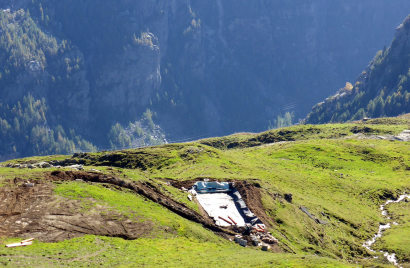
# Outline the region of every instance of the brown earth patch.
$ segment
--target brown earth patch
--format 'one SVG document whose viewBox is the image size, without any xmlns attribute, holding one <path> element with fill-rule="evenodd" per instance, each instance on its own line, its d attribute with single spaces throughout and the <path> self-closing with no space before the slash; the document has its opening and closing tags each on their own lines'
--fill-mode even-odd
<svg viewBox="0 0 410 268">
<path fill-rule="evenodd" d="M 158 178 L 157 179 L 163 180 L 167 182 L 173 186 L 173 187 L 181 189 L 183 187 L 187 189 L 191 189 L 197 181 L 200 181 L 204 179 L 205 178 L 199 178 L 188 180 L 180 181 L 172 179 L 167 179 L 169 178 L 164 179 Z M 216 179 L 212 180 L 211 178 L 210 181 L 217 181 Z"/>
<path fill-rule="evenodd" d="M 45 242 L 56 242 L 88 234 L 117 237 L 121 237 L 127 239 L 134 239 L 149 234 L 153 227 L 153 223 L 148 221 L 140 222 L 127 218 L 122 215 L 97 204 L 86 209 L 85 210 L 82 202 L 61 197 L 53 194 L 54 184 L 50 182 L 39 180 L 31 184 L 27 184 L 23 179 L 13 179 L 7 186 L 0 188 L 0 236 L 11 237 L 21 237 L 25 238 L 32 237 Z"/>
<path fill-rule="evenodd" d="M 256 185 L 255 187 L 255 183 L 250 183 L 246 181 L 235 181 L 234 187 L 235 185 L 235 187 L 241 195 L 246 204 L 251 211 L 268 227 L 270 227 L 271 226 L 270 221 L 271 221 L 269 217 L 266 213 L 262 203 L 261 194 L 260 190 Z"/>
</svg>

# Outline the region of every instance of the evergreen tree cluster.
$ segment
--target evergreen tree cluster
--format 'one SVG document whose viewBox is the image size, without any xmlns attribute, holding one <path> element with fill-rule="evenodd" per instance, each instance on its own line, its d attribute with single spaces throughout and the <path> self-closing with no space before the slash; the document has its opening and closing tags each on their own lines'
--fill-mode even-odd
<svg viewBox="0 0 410 268">
<path fill-rule="evenodd" d="M 314 123 L 343 122 L 351 120 L 358 120 L 367 117 L 372 118 L 386 116 L 395 116 L 410 112 L 410 15 L 399 27 L 391 46 L 387 49 L 378 52 L 365 71 L 361 75 L 354 86 L 342 88 L 334 95 L 326 99 L 325 101 L 315 105 L 305 120 L 306 123 Z"/>
<path fill-rule="evenodd" d="M 20 157 L 34 155 L 63 154 L 69 154 L 78 151 L 95 151 L 96 147 L 76 134 L 74 130 L 65 131 L 61 125 L 49 126 L 47 119 L 47 112 L 48 108 L 45 99 L 35 99 L 31 94 L 27 94 L 23 99 L 12 106 L 0 102 L 0 148 L 3 158 Z"/>
<path fill-rule="evenodd" d="M 163 144 L 167 142 L 165 135 L 159 125 L 156 125 L 153 120 L 154 115 L 148 108 L 144 113 L 142 117 L 134 122 L 129 122 L 128 126 L 124 127 L 118 122 L 113 125 L 112 126 L 108 135 L 108 140 L 110 145 L 110 149 L 118 149 L 131 148 Z"/>
<path fill-rule="evenodd" d="M 292 126 L 290 125 L 294 124 L 294 113 L 292 112 L 287 112 L 283 115 L 279 115 L 273 120 L 273 124 L 269 121 L 268 129 L 272 129 L 285 127 Z"/>
<path fill-rule="evenodd" d="M 1 62 L 0 71 L 0 79 L 6 80 L 13 72 L 23 68 L 27 68 L 43 70 L 47 64 L 46 60 L 47 56 L 56 54 L 60 51 L 64 50 L 64 48 L 58 44 L 55 38 L 44 33 L 32 19 L 29 13 L 23 10 L 19 10 L 13 13 L 2 10 L 0 13 L 0 58 Z"/>
<path fill-rule="evenodd" d="M 70 154 L 75 152 L 92 151 L 96 151 L 97 147 L 77 134 L 74 129 L 65 130 L 63 126 L 59 125 L 52 125 L 47 121 L 48 107 L 44 98 L 40 99 L 36 99 L 30 93 L 21 100 L 11 106 L 7 104 L 0 102 L 0 160 L 35 155 Z M 125 127 L 118 123 L 113 124 L 110 131 L 107 135 L 109 146 L 108 150 L 147 146 L 148 145 L 159 145 L 167 142 L 161 128 L 152 121 L 153 113 L 148 109 L 140 119 L 130 123 Z"/>
</svg>

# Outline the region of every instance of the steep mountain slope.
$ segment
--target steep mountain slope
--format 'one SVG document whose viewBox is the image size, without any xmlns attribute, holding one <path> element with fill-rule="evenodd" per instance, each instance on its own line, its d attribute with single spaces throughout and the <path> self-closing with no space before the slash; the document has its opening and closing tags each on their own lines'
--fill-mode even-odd
<svg viewBox="0 0 410 268">
<path fill-rule="evenodd" d="M 369 53 L 367 59 L 362 58 L 377 44 L 374 28 L 380 35 L 387 25 L 381 25 L 379 19 L 388 20 L 388 13 L 380 14 L 378 10 L 388 2 L 368 1 L 354 2 L 344 1 L 253 1 L 219 1 L 211 2 L 191 1 L 193 25 L 185 26 L 188 32 L 184 35 L 177 31 L 172 31 L 168 39 L 178 47 L 168 51 L 162 66 L 167 72 L 162 74 L 164 89 L 171 94 L 176 105 L 175 109 L 183 109 L 183 122 L 178 125 L 179 133 L 198 131 L 197 127 L 192 130 L 184 128 L 187 119 L 191 126 L 200 121 L 201 134 L 219 135 L 236 131 L 262 131 L 278 115 L 294 111 L 296 119 L 306 115 L 311 103 L 327 91 L 321 83 L 331 84 L 337 81 L 343 82 L 349 77 L 355 77 L 353 69 L 362 70 L 356 64 L 364 66 L 373 54 Z M 390 27 L 390 31 L 402 21 L 398 20 L 395 25 Z M 184 40 L 185 46 L 179 46 L 180 40 Z M 384 45 L 391 40 L 384 40 Z M 343 64 L 350 65 L 346 69 Z"/>
<path fill-rule="evenodd" d="M 161 126 L 171 140 L 230 133 L 240 130 L 257 131 L 266 129 L 273 119 L 287 111 L 295 113 L 296 118 L 301 117 L 311 105 L 328 94 L 329 90 L 357 73 L 373 53 L 390 39 L 391 29 L 400 23 L 410 6 L 407 0 L 387 1 L 383 0 L 345 1 L 250 1 L 131 1 L 127 0 L 109 1 L 4 0 L 0 2 L 1 30 L 0 56 L 2 60 L 0 86 L 3 104 L 13 106 L 30 93 L 35 99 L 45 98 L 49 113 L 47 117 L 51 129 L 59 125 L 68 133 L 71 128 L 83 138 L 102 148 L 110 147 L 109 132 L 118 123 L 125 129 L 130 122 L 138 121 L 149 108 L 155 122 Z M 10 122 L 13 118 L 2 118 Z"/>
<path fill-rule="evenodd" d="M 67 154 L 79 149 L 91 151 L 95 151 L 97 149 L 89 142 L 76 135 L 75 131 L 70 129 L 67 133 L 61 125 L 51 125 L 49 121 L 50 115 L 47 104 L 44 99 L 40 100 L 36 100 L 30 95 L 23 97 L 22 102 L 18 102 L 12 105 L 5 104 L 0 101 L 0 150 L 2 153 L 0 156 L 0 162 L 11 158 L 15 158 L 27 155 Z"/>
<path fill-rule="evenodd" d="M 10 249 L 0 246 L 0 263 L 21 266 L 135 265 L 156 266 L 210 266 L 229 267 L 241 265 L 253 267 L 326 266 L 383 266 L 389 264 L 380 252 L 369 252 L 362 244 L 375 234 L 380 223 L 390 223 L 392 227 L 382 239 L 378 239 L 373 248 L 396 253 L 399 263 L 405 266 L 409 261 L 407 219 L 409 215 L 408 202 L 385 206 L 393 219 L 386 219 L 380 212 L 380 205 L 410 190 L 409 178 L 410 174 L 409 142 L 398 134 L 410 128 L 409 116 L 397 118 L 386 118 L 348 124 L 302 125 L 255 134 L 244 134 L 203 140 L 181 144 L 172 144 L 138 149 L 95 153 L 82 153 L 71 156 L 48 156 L 13 160 L 0 164 L 0 197 L 7 201 L 0 204 L 0 243 L 8 243 L 33 236 L 37 240 L 31 247 Z M 187 199 L 188 193 L 182 188 L 204 179 L 234 182 L 248 206 L 263 222 L 278 241 L 269 252 L 263 252 L 249 242 L 246 249 L 232 242 L 235 229 L 217 227 L 197 203 Z"/>
<path fill-rule="evenodd" d="M 360 76 L 354 85 L 347 83 L 345 88 L 339 90 L 335 95 L 330 97 L 313 107 L 312 112 L 306 117 L 306 123 L 342 122 L 350 120 L 355 120 L 367 117 L 393 116 L 410 112 L 410 16 L 408 16 L 400 26 L 396 30 L 396 35 L 390 47 L 378 52 L 368 67 Z"/>
</svg>

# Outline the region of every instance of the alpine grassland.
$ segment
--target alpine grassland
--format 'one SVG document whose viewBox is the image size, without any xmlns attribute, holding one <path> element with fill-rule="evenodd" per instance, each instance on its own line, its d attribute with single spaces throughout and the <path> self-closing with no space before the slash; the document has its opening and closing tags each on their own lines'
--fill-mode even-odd
<svg viewBox="0 0 410 268">
<path fill-rule="evenodd" d="M 0 189 L 18 189 L 18 181 L 35 183 L 28 191 L 34 191 L 43 180 L 51 188 L 53 206 L 59 203 L 76 204 L 68 213 L 86 218 L 90 215 L 98 215 L 107 220 L 106 230 L 114 222 L 133 224 L 143 229 L 134 237 L 123 234 L 101 235 L 92 231 L 77 231 L 72 237 L 51 241 L 44 230 L 31 246 L 15 248 L 0 247 L 0 265 L 19 266 L 92 266 L 197 267 L 323 267 L 355 267 L 359 266 L 388 267 L 389 263 L 378 250 L 396 253 L 399 263 L 405 267 L 409 265 L 410 210 L 408 202 L 394 203 L 387 206 L 391 221 L 382 215 L 379 206 L 389 199 L 395 199 L 401 194 L 410 192 L 410 142 L 392 138 L 410 127 L 408 116 L 339 124 L 315 125 L 297 125 L 256 134 L 241 133 L 219 138 L 211 138 L 192 142 L 118 151 L 108 151 L 93 153 L 79 153 L 72 156 L 50 156 L 19 159 L 1 163 L 0 174 Z M 259 192 L 261 205 L 257 212 L 278 242 L 274 250 L 265 252 L 254 246 L 242 247 L 233 242 L 231 233 L 210 228 L 207 224 L 189 218 L 166 205 L 175 201 L 194 213 L 203 213 L 199 205 L 187 198 L 188 193 L 177 184 L 206 179 L 222 181 L 243 182 Z M 129 188 L 89 179 L 56 179 L 57 173 L 78 174 L 121 179 L 132 185 L 144 185 L 156 191 L 154 197 L 147 198 L 146 190 Z M 391 222 L 393 226 L 373 245 L 374 253 L 361 246 L 378 231 L 379 224 Z M 0 231 L 0 244 L 7 244 L 31 236 L 22 230 L 11 235 Z M 48 168 L 25 167 L 43 161 L 53 164 Z M 81 171 L 73 171 L 74 165 L 81 165 Z M 18 206 L 20 201 L 17 197 L 13 202 Z M 285 195 L 292 196 L 291 200 L 285 200 Z M 1 215 L 5 221 L 8 215 Z M 309 211 L 310 216 L 301 209 Z"/>
</svg>

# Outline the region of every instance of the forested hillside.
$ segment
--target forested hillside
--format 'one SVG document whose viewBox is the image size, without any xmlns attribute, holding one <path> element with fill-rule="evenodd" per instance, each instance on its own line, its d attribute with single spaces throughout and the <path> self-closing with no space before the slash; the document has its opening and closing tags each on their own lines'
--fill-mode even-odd
<svg viewBox="0 0 410 268">
<path fill-rule="evenodd" d="M 313 123 L 341 122 L 360 119 L 367 117 L 395 116 L 410 112 L 410 16 L 408 16 L 402 24 L 397 28 L 395 37 L 390 47 L 379 51 L 367 68 L 360 76 L 354 85 L 348 83 L 334 95 L 313 107 L 312 112 L 307 116 L 306 123 Z"/>
<path fill-rule="evenodd" d="M 106 149 L 163 143 L 166 139 L 175 141 L 226 134 L 238 131 L 260 131 L 271 127 L 284 126 L 305 116 L 312 105 L 331 93 L 332 89 L 347 81 L 352 81 L 378 49 L 391 40 L 394 29 L 408 13 L 410 2 L 406 0 L 388 1 L 383 0 L 345 1 L 304 0 L 290 1 L 282 0 L 266 1 L 222 0 L 202 1 L 144 1 L 16 0 L 0 1 L 0 87 L 1 103 L 7 108 L 23 103 L 25 97 L 31 96 L 34 102 L 40 100 L 47 108 L 46 125 L 56 133 L 58 126 L 75 144 L 71 129 L 79 140 L 91 142 L 87 147 L 83 141 L 74 150 Z M 27 149 L 37 147 L 29 142 L 24 148 L 17 146 L 15 151 L 10 146 L 0 152 L 3 157 L 30 155 L 34 153 L 65 152 L 40 146 L 38 150 Z M 7 131 L 1 138 L 8 144 L 20 144 L 24 139 Z M 12 127 L 15 116 L 8 111 L 1 115 L 3 121 Z M 74 148 L 63 144 L 54 148 Z"/>
</svg>

